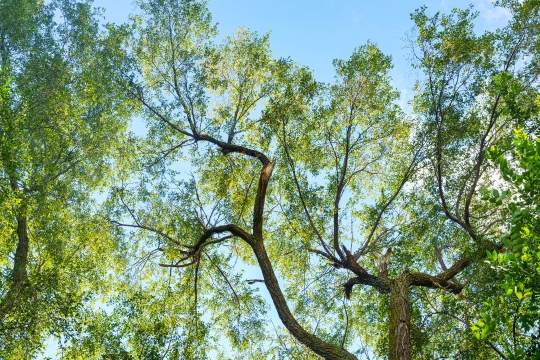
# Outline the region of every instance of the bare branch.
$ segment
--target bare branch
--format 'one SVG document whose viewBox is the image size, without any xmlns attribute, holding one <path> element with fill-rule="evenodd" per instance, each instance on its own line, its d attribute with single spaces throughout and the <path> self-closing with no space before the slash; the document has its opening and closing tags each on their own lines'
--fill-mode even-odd
<svg viewBox="0 0 540 360">
<path fill-rule="evenodd" d="M 106 218 L 106 217 L 99 215 L 103 218 L 113 224 L 124 227 L 128 227 L 137 228 L 149 231 L 154 233 L 162 237 L 179 246 L 186 247 L 190 247 L 189 245 L 181 243 L 169 235 L 153 227 L 140 224 L 132 224 L 122 223 L 116 220 Z"/>
<path fill-rule="evenodd" d="M 240 300 L 234 288 L 228 279 L 228 278 L 225 274 L 220 268 L 217 264 L 215 264 L 207 253 L 204 253 L 210 262 L 218 271 L 225 280 L 233 293 L 235 300 L 237 301 L 239 310 L 240 310 L 241 306 Z"/>
<path fill-rule="evenodd" d="M 247 283 L 251 285 L 255 284 L 256 283 L 264 283 L 264 280 L 258 279 L 249 279 L 245 281 L 247 282 Z"/>
</svg>

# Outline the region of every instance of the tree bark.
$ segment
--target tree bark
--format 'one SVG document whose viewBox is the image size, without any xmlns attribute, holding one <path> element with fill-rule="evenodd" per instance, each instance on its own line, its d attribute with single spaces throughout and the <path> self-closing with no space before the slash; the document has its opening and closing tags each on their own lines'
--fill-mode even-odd
<svg viewBox="0 0 540 360">
<path fill-rule="evenodd" d="M 27 274 L 27 267 L 29 247 L 29 241 L 27 223 L 27 219 L 24 215 L 17 217 L 17 235 L 18 241 L 16 250 L 11 278 L 12 282 L 8 291 L 2 300 L 0 298 L 0 322 L 12 309 L 22 294 L 23 289 L 27 286 L 28 275 Z"/>
<path fill-rule="evenodd" d="M 29 241 L 27 223 L 27 219 L 25 216 L 17 217 L 17 232 L 18 242 L 15 254 L 14 265 L 12 275 L 12 287 L 17 286 L 23 283 L 27 280 L 27 267 L 29 247 Z"/>
<path fill-rule="evenodd" d="M 408 272 L 404 272 L 397 278 L 391 281 L 390 290 L 390 316 L 389 339 L 389 360 L 411 360 L 410 330 L 410 315 L 409 292 L 410 281 Z"/>
</svg>

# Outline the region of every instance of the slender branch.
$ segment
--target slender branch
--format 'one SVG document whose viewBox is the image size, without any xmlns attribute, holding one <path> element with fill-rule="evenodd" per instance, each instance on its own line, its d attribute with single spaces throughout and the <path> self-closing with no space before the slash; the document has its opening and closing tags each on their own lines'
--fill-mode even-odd
<svg viewBox="0 0 540 360">
<path fill-rule="evenodd" d="M 345 329 L 341 343 L 341 346 L 343 349 L 346 341 L 349 325 L 349 318 L 346 304 L 345 300 L 343 300 L 344 310 L 346 317 L 346 322 Z"/>
<path fill-rule="evenodd" d="M 351 121 L 347 128 L 346 133 L 346 137 L 345 152 L 341 169 L 341 175 L 337 186 L 334 204 L 333 225 L 333 245 L 334 249 L 342 261 L 345 261 L 345 256 L 340 249 L 339 238 L 339 204 L 343 193 L 345 189 L 345 179 L 347 171 L 350 153 L 350 139 L 352 131 L 352 126 Z M 340 172 L 337 169 L 336 172 Z"/>
<path fill-rule="evenodd" d="M 325 253 L 318 251 L 314 251 L 332 261 L 336 261 L 337 263 L 337 259 L 333 256 L 328 245 L 324 240 L 314 223 L 312 218 L 307 208 L 299 182 L 298 178 L 296 174 L 295 165 L 293 160 L 289 152 L 285 134 L 285 125 L 283 128 L 283 145 L 293 177 L 302 206 L 311 227 L 315 233 L 321 245 L 325 251 Z"/>
<path fill-rule="evenodd" d="M 473 195 L 474 195 L 481 173 L 481 168 L 485 157 L 486 139 L 493 126 L 494 126 L 498 117 L 497 108 L 501 95 L 499 94 L 496 98 L 491 112 L 490 119 L 488 127 L 485 132 L 481 139 L 478 153 L 477 157 L 477 161 L 474 167 L 475 175 L 470 189 L 466 199 L 464 211 L 464 216 L 465 224 L 467 225 L 466 229 L 474 240 L 476 240 L 476 235 L 472 229 L 470 221 L 470 207 Z"/>
<path fill-rule="evenodd" d="M 102 218 L 108 221 L 113 224 L 123 227 L 128 227 L 137 228 L 149 231 L 154 233 L 166 239 L 179 246 L 186 247 L 190 247 L 189 245 L 183 244 L 179 242 L 175 239 L 173 238 L 169 235 L 159 230 L 152 227 L 140 224 L 134 224 L 122 223 L 116 220 L 110 219 L 107 218 L 101 215 L 100 215 Z"/>
<path fill-rule="evenodd" d="M 160 120 L 169 126 L 174 130 L 182 134 L 193 138 L 193 134 L 190 133 L 182 129 L 171 121 L 166 117 L 158 111 L 148 102 L 146 100 L 142 94 L 142 92 L 139 88 L 138 91 L 128 90 L 132 96 L 136 98 L 140 103 Z M 133 87 L 136 85 L 132 83 Z"/>
<path fill-rule="evenodd" d="M 183 141 L 182 141 L 178 144 L 166 150 L 160 151 L 161 155 L 161 156 L 158 157 L 147 166 L 149 168 L 155 165 L 166 158 L 168 156 L 172 153 L 185 145 L 189 143 L 190 140 L 185 140 Z"/>
<path fill-rule="evenodd" d="M 385 203 L 382 207 L 378 214 L 374 224 L 362 248 L 357 251 L 354 256 L 354 259 L 357 260 L 361 255 L 365 254 L 368 247 L 375 232 L 378 227 L 383 215 L 386 210 L 396 198 L 405 184 L 408 180 L 416 165 L 418 157 L 422 149 L 421 145 L 417 150 L 412 159 L 398 187 L 394 193 Z"/>
<path fill-rule="evenodd" d="M 228 279 L 228 278 L 218 265 L 214 263 L 210 257 L 207 253 L 204 253 L 210 262 L 218 271 L 225 280 L 232 291 L 235 299 L 237 301 L 239 310 L 241 309 L 241 304 L 238 296 L 234 288 Z M 240 311 L 239 314 L 240 316 Z"/>
<path fill-rule="evenodd" d="M 507 358 L 493 343 L 489 342 L 487 342 L 487 343 L 503 360 L 507 360 Z"/>
<path fill-rule="evenodd" d="M 524 299 L 521 299 L 516 308 L 514 312 L 512 330 L 513 342 L 514 352 L 517 352 L 517 323 L 519 312 L 519 310 L 522 304 L 523 300 Z"/>
<path fill-rule="evenodd" d="M 330 254 L 329 254 L 326 252 L 315 249 L 309 249 L 310 252 L 320 255 L 324 257 L 329 260 L 335 264 L 339 264 L 340 263 L 335 257 Z"/>
<path fill-rule="evenodd" d="M 170 120 L 160 112 L 146 100 L 139 88 L 138 91 L 128 90 L 140 103 L 160 120 L 169 126 L 174 130 L 197 141 L 206 141 L 218 146 L 223 153 L 238 153 L 247 155 L 259 159 L 264 166 L 267 166 L 271 161 L 261 152 L 242 146 L 221 141 L 211 136 L 205 134 L 201 134 L 194 126 L 192 130 L 193 134 L 184 130 Z"/>
</svg>

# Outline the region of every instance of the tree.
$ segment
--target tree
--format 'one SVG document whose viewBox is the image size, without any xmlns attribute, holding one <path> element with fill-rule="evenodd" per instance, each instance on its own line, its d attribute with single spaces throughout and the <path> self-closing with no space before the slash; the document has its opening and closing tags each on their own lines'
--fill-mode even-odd
<svg viewBox="0 0 540 360">
<path fill-rule="evenodd" d="M 99 218 L 92 215 L 93 192 L 102 190 L 113 164 L 110 157 L 127 127 L 125 99 L 121 97 L 110 78 L 111 70 L 117 66 L 114 59 L 119 57 L 118 39 L 100 32 L 96 12 L 87 1 L 53 1 L 46 4 L 36 0 L 14 1 L 0 1 L 0 206 L 1 210 L 0 225 L 0 358 L 27 358 L 43 347 L 43 338 L 53 333 L 69 332 L 70 324 L 99 287 L 106 268 L 100 265 L 110 257 L 115 246 Z"/>
<path fill-rule="evenodd" d="M 484 252 L 502 248 L 500 237 L 504 231 L 501 225 L 505 216 L 496 203 L 481 203 L 478 193 L 483 184 L 491 184 L 499 175 L 486 161 L 485 152 L 492 146 L 504 146 L 513 136 L 512 127 L 524 127 L 533 133 L 538 131 L 538 107 L 535 101 L 538 93 L 537 72 L 537 62 L 522 61 L 522 56 L 536 54 L 538 23 L 538 2 L 517 3 L 503 2 L 504 6 L 512 13 L 513 19 L 506 28 L 476 38 L 472 31 L 470 11 L 454 11 L 454 20 L 445 16 L 428 19 L 420 10 L 414 17 L 420 31 L 414 54 L 418 61 L 416 65 L 426 74 L 421 95 L 416 98 L 417 110 L 424 113 L 431 146 L 428 158 L 432 164 L 431 178 L 425 178 L 423 185 L 429 185 L 438 200 L 439 211 L 444 213 L 454 227 L 461 228 L 469 235 L 465 238 L 460 236 L 461 231 L 444 234 L 433 232 L 435 256 L 443 269 L 446 265 L 441 249 L 452 249 L 454 260 L 468 257 L 475 262 L 476 271 L 482 271 L 486 275 L 468 274 L 467 282 L 473 292 L 465 292 L 465 298 L 475 298 L 468 311 L 458 304 L 445 305 L 442 300 L 437 311 L 437 300 L 425 296 L 425 302 L 436 313 L 452 316 L 466 328 L 472 325 L 469 319 L 474 303 L 480 303 L 492 297 L 494 281 L 498 274 L 480 263 Z M 499 346 L 505 346 L 507 339 L 504 334 L 484 342 L 500 356 Z M 426 210 L 426 203 L 422 202 L 422 209 Z M 439 25 L 443 31 L 436 31 Z"/>
<path fill-rule="evenodd" d="M 295 340 L 325 359 L 356 359 L 349 349 L 358 337 L 380 349 L 386 348 L 389 359 L 411 359 L 414 353 L 427 358 L 443 357 L 484 358 L 501 353 L 497 345 L 506 339 L 494 337 L 491 342 L 473 342 L 468 321 L 480 299 L 492 295 L 489 268 L 483 264 L 485 253 L 500 250 L 503 215 L 496 204 L 481 201 L 481 187 L 489 184 L 495 173 L 486 160 L 486 149 L 506 141 L 515 127 L 537 129 L 539 2 L 502 1 L 496 5 L 508 9 L 514 17 L 505 28 L 478 36 L 473 29 L 474 14 L 471 9 L 427 16 L 425 7 L 411 15 L 416 25 L 410 41 L 413 66 L 419 73 L 413 116 L 406 116 L 395 104 L 398 95 L 389 82 L 390 59 L 371 43 L 356 48 L 349 60 L 335 60 L 336 80 L 333 85 L 317 83 L 309 70 L 287 59 L 273 59 L 267 38 L 242 29 L 218 46 L 211 42 L 217 31 L 203 2 L 191 0 L 152 0 L 140 3 L 143 14 L 134 18 L 130 46 L 133 56 L 132 69 L 122 69 L 128 94 L 140 104 L 149 132 L 138 145 L 139 157 L 128 165 L 129 182 L 124 172 L 107 205 L 109 221 L 124 228 L 124 235 L 132 240 L 141 265 L 154 260 L 162 267 L 139 267 L 140 282 L 133 286 L 133 277 L 116 300 L 117 310 L 103 326 L 124 318 L 125 332 L 111 336 L 119 353 L 132 353 L 140 357 L 149 352 L 203 359 L 212 345 L 211 332 L 224 333 L 235 348 L 253 358 L 296 354 L 300 349 L 278 333 L 276 340 L 261 330 L 263 310 L 260 299 L 234 271 L 235 258 L 258 267 L 282 323 Z M 140 312 L 149 318 L 158 311 L 157 302 L 176 311 L 152 331 Z M 449 345 L 447 335 L 466 339 L 460 346 Z M 280 349 L 269 350 L 260 345 L 268 341 L 280 342 Z M 369 325 L 386 335 L 367 337 Z M 425 328 L 450 330 L 428 336 Z M 192 166 L 189 175 L 183 174 L 181 164 Z M 124 342 L 142 343 L 146 346 L 123 346 Z"/>
<path fill-rule="evenodd" d="M 510 340 L 504 350 L 507 359 L 529 358 L 537 360 L 540 356 L 540 349 L 538 343 L 538 333 L 540 314 L 538 305 L 540 268 L 539 241 L 540 226 L 538 219 L 538 211 L 540 202 L 538 190 L 539 186 L 540 139 L 532 140 L 521 130 L 516 130 L 510 159 L 505 156 L 509 151 L 493 148 L 487 152 L 487 156 L 498 165 L 506 186 L 503 191 L 483 189 L 484 199 L 502 206 L 504 201 L 507 232 L 502 237 L 504 248 L 487 253 L 491 265 L 504 273 L 504 279 L 499 285 L 506 292 L 485 302 L 485 312 L 482 317 L 472 328 L 478 338 L 489 338 L 497 326 L 511 330 Z"/>
<path fill-rule="evenodd" d="M 515 127 L 538 132 L 539 1 L 501 1 L 514 17 L 505 28 L 478 36 L 474 31 L 472 9 L 428 16 L 425 7 L 412 14 L 415 27 L 409 39 L 413 65 L 418 74 L 413 114 L 407 115 L 396 105 L 398 94 L 390 84 L 391 59 L 370 42 L 355 49 L 348 60 L 335 60 L 335 84 L 320 84 L 308 69 L 288 59 L 273 58 L 268 37 L 242 29 L 215 45 L 216 30 L 204 2 L 193 0 L 142 0 L 141 13 L 126 27 L 110 27 L 110 37 L 100 32 L 89 4 L 60 0 L 46 6 L 39 2 L 2 2 L 0 27 L 2 59 L 1 124 L 2 183 L 0 200 L 4 211 L 0 231 L 11 242 L 3 242 L 2 345 L 10 357 L 25 357 L 42 343 L 39 337 L 54 332 L 65 338 L 64 358 L 204 358 L 224 345 L 217 340 L 223 334 L 240 358 L 321 357 L 328 359 L 354 359 L 365 350 L 353 348 L 356 339 L 391 359 L 430 358 L 489 358 L 502 353 L 508 331 L 477 339 L 469 329 L 482 301 L 496 293 L 500 273 L 486 265 L 485 258 L 501 251 L 505 214 L 498 201 L 481 201 L 483 186 L 489 186 L 498 173 L 487 161 L 486 150 L 507 143 Z M 147 133 L 136 141 L 122 139 L 124 97 L 141 105 L 139 114 L 147 123 Z M 96 218 L 87 204 L 106 176 L 112 150 L 120 153 L 115 159 L 117 184 Z M 251 285 L 262 281 L 285 328 L 268 334 L 265 303 Z M 110 312 L 87 305 L 92 285 L 110 302 Z M 259 269 L 264 279 L 243 279 L 235 268 L 236 260 Z M 114 254 L 136 256 L 132 264 L 110 259 Z M 121 269 L 116 278 L 105 284 L 101 277 L 116 270 Z M 64 15 L 65 24 L 54 22 L 55 10 Z M 35 341 L 30 348 L 23 349 L 24 335 Z M 109 219 L 110 235 L 100 218 Z M 6 255 L 15 249 L 13 262 Z M 503 331 L 513 324 L 501 323 Z"/>
</svg>

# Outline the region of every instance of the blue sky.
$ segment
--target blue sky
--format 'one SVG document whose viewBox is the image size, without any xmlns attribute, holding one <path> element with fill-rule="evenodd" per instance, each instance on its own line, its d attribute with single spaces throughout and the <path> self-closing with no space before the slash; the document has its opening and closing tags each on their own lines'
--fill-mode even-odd
<svg viewBox="0 0 540 360">
<path fill-rule="evenodd" d="M 414 76 L 410 71 L 404 39 L 405 35 L 414 26 L 409 16 L 418 6 L 427 5 L 429 13 L 450 11 L 454 7 L 464 8 L 471 4 L 480 12 L 477 22 L 477 31 L 492 30 L 504 24 L 509 18 L 509 14 L 501 9 L 494 9 L 489 0 L 411 0 L 407 1 L 389 0 L 374 1 L 362 0 L 313 0 L 309 1 L 289 0 L 210 0 L 208 6 L 213 16 L 213 21 L 219 23 L 219 38 L 230 35 L 240 26 L 246 27 L 261 34 L 271 31 L 270 41 L 276 57 L 289 57 L 293 60 L 312 69 L 317 79 L 321 81 L 331 82 L 334 75 L 331 61 L 336 58 L 348 58 L 355 47 L 364 44 L 369 40 L 376 43 L 385 54 L 392 55 L 395 68 L 392 72 L 393 83 L 403 95 L 402 103 L 406 103 L 412 94 L 410 90 L 413 86 Z M 105 14 L 107 21 L 118 23 L 126 21 L 128 14 L 136 12 L 137 8 L 133 0 L 94 0 L 95 5 L 106 9 Z"/>
<path fill-rule="evenodd" d="M 478 31 L 493 30 L 509 21 L 509 14 L 501 9 L 494 9 L 489 0 L 414 0 L 410 1 L 386 0 L 375 1 L 361 0 L 233 0 L 210 0 L 208 6 L 213 16 L 213 21 L 219 23 L 219 38 L 233 34 L 235 29 L 242 26 L 261 34 L 271 31 L 270 41 L 275 57 L 289 57 L 293 60 L 312 69 L 318 81 L 331 82 L 334 76 L 332 60 L 336 58 L 348 58 L 355 47 L 364 44 L 369 40 L 377 44 L 384 53 L 393 57 L 394 68 L 392 72 L 393 84 L 402 94 L 401 104 L 405 105 L 412 95 L 411 89 L 414 84 L 415 75 L 411 71 L 407 57 L 408 51 L 405 47 L 404 37 L 413 25 L 409 15 L 417 8 L 426 4 L 429 13 L 450 11 L 454 7 L 466 8 L 471 2 L 480 14 L 476 22 Z M 94 4 L 105 9 L 106 22 L 125 23 L 129 14 L 138 11 L 133 0 L 94 0 Z M 46 355 L 54 357 L 57 349 L 52 340 Z M 246 278 L 259 278 L 257 274 L 249 275 L 249 269 Z M 276 314 L 272 314 L 272 319 L 279 324 Z"/>
</svg>

